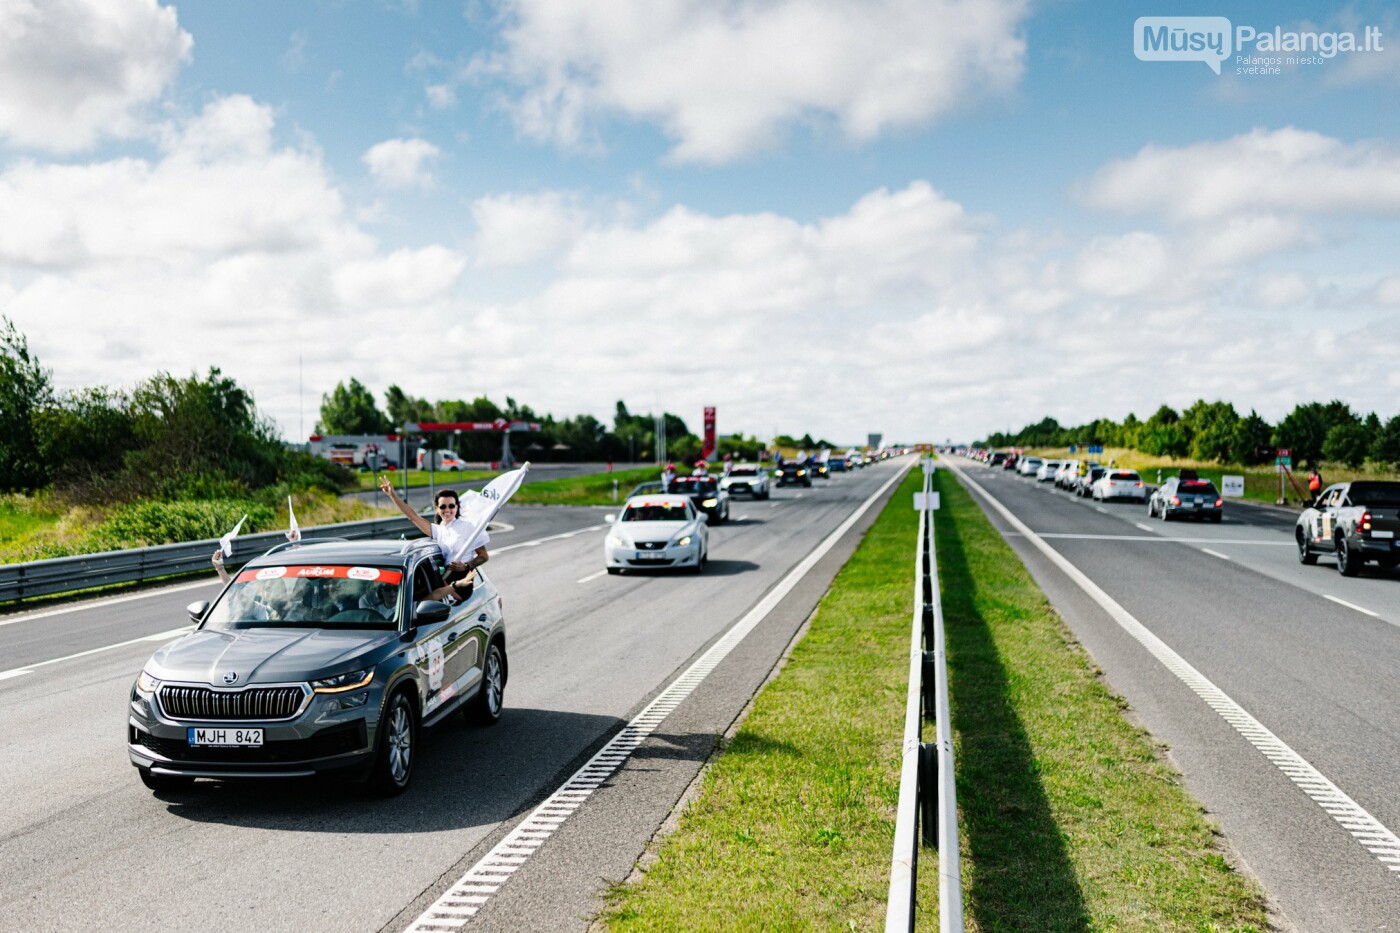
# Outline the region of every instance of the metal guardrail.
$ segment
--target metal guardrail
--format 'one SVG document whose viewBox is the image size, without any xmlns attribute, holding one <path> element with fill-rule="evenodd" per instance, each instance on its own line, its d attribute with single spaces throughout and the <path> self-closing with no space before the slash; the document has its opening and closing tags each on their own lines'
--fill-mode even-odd
<svg viewBox="0 0 1400 933">
<path fill-rule="evenodd" d="M 209 559 L 220 544 L 218 538 L 13 564 L 0 564 L 0 602 L 75 591 L 109 584 L 138 582 L 185 573 L 213 572 Z M 303 541 L 324 538 L 368 539 L 392 538 L 411 533 L 415 537 L 422 536 L 407 518 L 401 516 L 335 524 L 302 529 Z M 244 535 L 233 539 L 233 555 L 226 560 L 230 568 L 247 561 L 286 539 L 283 531 Z"/>
<path fill-rule="evenodd" d="M 949 706 L 944 629 L 933 535 L 932 468 L 926 471 L 922 502 L 916 501 L 920 514 L 914 581 L 915 593 L 901 775 L 886 921 L 886 933 L 914 930 L 917 867 L 920 844 L 934 846 L 939 854 L 939 929 L 944 933 L 964 930 L 954 763 Z M 925 716 L 935 722 L 935 743 L 922 742 L 921 733 Z"/>
</svg>

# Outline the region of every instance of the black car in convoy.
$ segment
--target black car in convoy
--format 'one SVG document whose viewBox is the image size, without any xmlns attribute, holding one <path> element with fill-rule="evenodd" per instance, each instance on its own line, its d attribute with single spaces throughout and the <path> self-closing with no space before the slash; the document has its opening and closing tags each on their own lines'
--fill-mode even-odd
<svg viewBox="0 0 1400 933">
<path fill-rule="evenodd" d="M 1300 563 L 1314 565 L 1321 553 L 1335 554 L 1337 570 L 1344 576 L 1357 576 L 1367 561 L 1373 561 L 1388 571 L 1400 564 L 1400 481 L 1355 481 L 1328 486 L 1301 515 L 1295 524 L 1295 535 Z"/>
<path fill-rule="evenodd" d="M 677 477 L 670 481 L 667 493 L 689 496 L 696 509 L 709 516 L 709 524 L 714 525 L 728 520 L 730 516 L 730 497 L 727 491 L 721 488 L 717 477 L 706 475 L 701 476 Z"/>
<path fill-rule="evenodd" d="M 1164 481 L 1162 485 L 1152 493 L 1148 501 L 1148 517 L 1159 517 L 1163 522 L 1175 517 L 1188 517 L 1200 520 L 1208 519 L 1219 524 L 1223 516 L 1223 500 L 1213 483 L 1205 480 L 1175 476 Z"/>
<path fill-rule="evenodd" d="M 785 461 L 779 467 L 777 473 L 777 486 L 800 485 L 806 487 L 812 487 L 811 473 L 807 464 L 797 461 Z"/>
<path fill-rule="evenodd" d="M 460 711 L 477 723 L 492 724 L 500 718 L 508 669 L 501 600 L 495 587 L 479 570 L 466 598 L 450 605 L 443 590 L 441 550 L 434 541 L 325 541 L 281 545 L 248 563 L 211 603 L 200 601 L 187 607 L 196 630 L 159 648 L 144 666 L 129 693 L 126 730 L 129 758 L 147 787 L 158 790 L 188 785 L 195 779 L 341 774 L 368 781 L 379 792 L 396 795 L 409 785 L 420 748 L 419 731 Z"/>
</svg>

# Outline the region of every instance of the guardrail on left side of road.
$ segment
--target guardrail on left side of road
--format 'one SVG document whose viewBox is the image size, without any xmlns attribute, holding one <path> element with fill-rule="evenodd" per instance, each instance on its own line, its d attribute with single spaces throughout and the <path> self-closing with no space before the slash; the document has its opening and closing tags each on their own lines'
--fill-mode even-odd
<svg viewBox="0 0 1400 933">
<path fill-rule="evenodd" d="M 213 572 L 209 558 L 219 546 L 218 538 L 12 564 L 0 564 L 0 603 L 29 597 L 65 593 L 111 584 L 138 582 L 185 573 Z M 335 524 L 302 529 L 303 540 L 322 538 L 342 538 L 356 540 L 421 535 L 407 518 L 401 516 Z M 233 555 L 226 560 L 230 567 L 246 562 L 287 539 L 282 531 L 243 535 L 233 540 Z"/>
</svg>

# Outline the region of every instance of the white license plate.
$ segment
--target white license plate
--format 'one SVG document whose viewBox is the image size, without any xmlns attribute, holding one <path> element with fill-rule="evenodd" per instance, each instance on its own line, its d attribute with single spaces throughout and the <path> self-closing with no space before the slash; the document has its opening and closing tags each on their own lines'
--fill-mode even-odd
<svg viewBox="0 0 1400 933">
<path fill-rule="evenodd" d="M 1372 537 L 1378 539 L 1394 539 L 1394 532 L 1390 531 L 1384 531 L 1376 530 L 1372 532 Z"/>
<path fill-rule="evenodd" d="M 263 728 L 199 727 L 188 727 L 187 732 L 188 744 L 192 746 L 236 747 L 261 747 L 263 743 Z"/>
<path fill-rule="evenodd" d="M 637 561 L 662 561 L 666 559 L 663 554 L 651 552 L 637 552 L 635 559 Z"/>
</svg>

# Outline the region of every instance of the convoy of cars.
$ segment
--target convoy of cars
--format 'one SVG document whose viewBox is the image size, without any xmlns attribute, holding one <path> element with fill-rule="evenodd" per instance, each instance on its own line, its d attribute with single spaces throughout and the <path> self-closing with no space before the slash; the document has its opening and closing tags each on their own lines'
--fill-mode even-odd
<svg viewBox="0 0 1400 933">
<path fill-rule="evenodd" d="M 476 723 L 491 724 L 500 719 L 508 670 L 501 596 L 479 569 L 469 595 L 454 606 L 431 596 L 443 588 L 443 557 L 436 540 L 415 541 L 332 541 L 280 545 L 242 567 L 213 602 L 195 602 L 187 608 L 196 630 L 157 649 L 142 668 L 129 693 L 126 730 L 129 757 L 144 784 L 157 791 L 183 786 L 200 777 L 222 778 L 342 774 L 365 782 L 382 794 L 397 794 L 409 787 L 421 749 L 420 732 L 460 712 Z"/>
<path fill-rule="evenodd" d="M 469 587 L 445 585 L 446 564 L 436 540 L 324 540 L 280 544 L 242 567 L 215 598 L 186 607 L 195 630 L 158 648 L 144 664 L 127 697 L 127 754 L 144 785 L 158 792 L 186 787 L 198 778 L 224 779 L 336 775 L 364 783 L 382 795 L 400 794 L 410 786 L 422 748 L 421 733 L 459 713 L 472 723 L 491 725 L 500 720 L 509 670 L 501 594 L 479 567 Z M 699 474 L 635 487 L 603 539 L 606 572 L 671 568 L 702 572 L 709 560 L 709 526 L 729 519 L 730 490 L 766 500 L 770 494 L 769 475 L 761 465 L 737 464 L 723 478 Z M 793 462 L 781 472 L 812 482 L 803 465 Z"/>
</svg>

